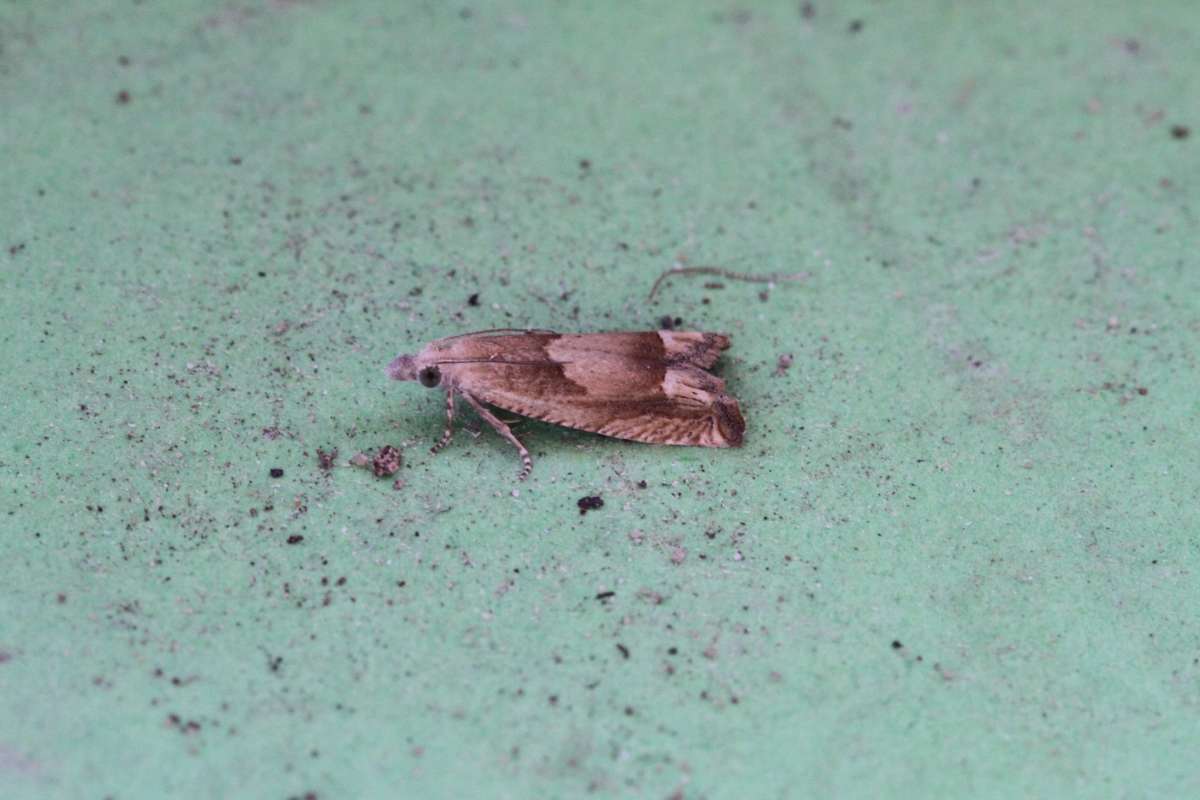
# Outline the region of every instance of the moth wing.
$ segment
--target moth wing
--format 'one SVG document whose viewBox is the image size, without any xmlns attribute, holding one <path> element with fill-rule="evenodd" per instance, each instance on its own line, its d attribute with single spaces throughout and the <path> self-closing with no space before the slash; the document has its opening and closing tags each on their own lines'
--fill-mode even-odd
<svg viewBox="0 0 1200 800">
<path fill-rule="evenodd" d="M 741 445 L 745 425 L 736 400 L 725 393 L 724 381 L 702 370 L 697 363 L 712 364 L 729 339 L 717 334 L 696 334 L 672 340 L 653 332 L 548 336 L 536 343 L 526 336 L 485 360 L 442 364 L 456 386 L 485 402 L 515 413 L 556 424 L 619 438 L 651 443 L 721 447 Z"/>
<path fill-rule="evenodd" d="M 715 379 L 699 370 L 681 367 L 672 369 L 668 377 L 673 390 L 670 394 L 660 391 L 635 396 L 597 398 L 584 393 L 540 395 L 530 388 L 543 384 L 539 381 L 521 380 L 518 385 L 498 383 L 495 375 L 473 377 L 459 384 L 478 399 L 505 410 L 551 423 L 613 437 L 650 443 L 720 447 L 740 446 L 745 426 L 737 401 L 712 383 Z M 489 365 L 483 368 L 498 371 L 496 365 Z M 703 377 L 698 381 L 694 372 Z"/>
<path fill-rule="evenodd" d="M 730 348 L 730 340 L 727 335 L 708 332 L 685 331 L 623 332 L 591 334 L 560 334 L 549 331 L 534 331 L 519 333 L 498 329 L 450 337 L 433 342 L 426 350 L 427 358 L 443 363 L 470 361 L 526 362 L 551 361 L 561 363 L 591 361 L 629 360 L 651 362 L 658 364 L 690 364 L 703 369 L 712 368 L 723 350 Z"/>
<path fill-rule="evenodd" d="M 703 369 L 709 369 L 716 363 L 722 351 L 730 347 L 729 336 L 716 333 L 689 331 L 657 331 L 653 332 L 627 332 L 592 334 L 561 335 L 548 346 L 547 351 L 551 357 L 563 362 L 601 356 L 611 356 L 670 364 L 690 364 Z"/>
<path fill-rule="evenodd" d="M 703 369 L 709 369 L 716 363 L 722 351 L 730 347 L 730 338 L 724 334 L 688 331 L 661 331 L 657 333 L 662 339 L 669 360 L 687 362 Z"/>
</svg>

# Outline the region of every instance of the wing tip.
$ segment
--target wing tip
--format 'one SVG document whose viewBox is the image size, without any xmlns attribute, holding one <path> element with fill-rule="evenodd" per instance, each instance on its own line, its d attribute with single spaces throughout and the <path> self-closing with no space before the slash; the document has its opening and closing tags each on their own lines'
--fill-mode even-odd
<svg viewBox="0 0 1200 800">
<path fill-rule="evenodd" d="M 740 447 L 743 443 L 745 427 L 745 422 L 736 399 L 728 395 L 722 395 L 715 404 L 715 410 L 717 429 L 722 441 L 722 446 L 729 447 Z"/>
</svg>

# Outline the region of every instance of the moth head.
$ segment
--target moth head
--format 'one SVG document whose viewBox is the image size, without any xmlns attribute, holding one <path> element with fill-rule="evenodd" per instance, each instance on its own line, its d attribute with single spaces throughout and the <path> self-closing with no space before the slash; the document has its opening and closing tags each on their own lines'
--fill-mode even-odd
<svg viewBox="0 0 1200 800">
<path fill-rule="evenodd" d="M 442 374 L 436 362 L 422 354 L 417 356 L 409 355 L 401 355 L 395 358 L 387 367 L 387 374 L 394 380 L 417 380 L 425 387 L 434 388 L 441 384 Z"/>
<path fill-rule="evenodd" d="M 400 381 L 405 380 L 417 380 L 419 369 L 415 357 L 411 355 L 402 355 L 398 356 L 387 365 L 386 372 L 391 379 Z"/>
</svg>

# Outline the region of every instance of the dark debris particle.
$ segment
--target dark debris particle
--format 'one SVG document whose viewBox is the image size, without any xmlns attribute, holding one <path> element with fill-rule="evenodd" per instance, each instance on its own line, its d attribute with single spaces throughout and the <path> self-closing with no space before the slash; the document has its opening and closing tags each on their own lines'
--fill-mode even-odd
<svg viewBox="0 0 1200 800">
<path fill-rule="evenodd" d="M 303 542 L 305 538 L 301 535 L 297 534 L 292 535 L 288 536 L 286 541 L 288 545 L 295 545 Z"/>
<path fill-rule="evenodd" d="M 1184 125 L 1176 124 L 1170 128 L 1171 137 L 1177 140 L 1184 140 L 1190 137 L 1190 128 Z"/>
<path fill-rule="evenodd" d="M 332 469 L 338 456 L 338 451 L 336 447 L 328 451 L 318 448 L 317 453 L 318 467 L 324 471 L 328 471 Z"/>
<path fill-rule="evenodd" d="M 682 317 L 671 317 L 670 315 L 665 315 L 659 319 L 660 330 L 673 330 L 683 325 Z"/>
<path fill-rule="evenodd" d="M 121 105 L 128 105 L 131 101 L 131 95 L 129 91 L 122 89 L 116 95 L 115 101 Z"/>
<path fill-rule="evenodd" d="M 202 726 L 195 720 L 187 720 L 186 722 L 177 714 L 173 713 L 167 716 L 168 726 L 176 729 L 180 732 L 186 735 L 195 734 L 199 732 Z"/>
<path fill-rule="evenodd" d="M 617 643 L 616 647 L 619 652 L 624 659 L 630 659 L 630 652 L 629 648 L 625 645 L 621 643 Z"/>
<path fill-rule="evenodd" d="M 644 480 L 639 480 L 636 485 L 640 489 L 644 489 L 648 488 L 648 483 Z"/>
<path fill-rule="evenodd" d="M 269 470 L 270 477 L 278 479 L 284 477 L 284 469 L 276 467 Z"/>
<path fill-rule="evenodd" d="M 1144 387 L 1137 387 L 1137 393 L 1142 396 L 1145 396 L 1149 394 L 1148 388 Z"/>
<path fill-rule="evenodd" d="M 399 470 L 402 464 L 402 456 L 400 451 L 396 448 L 390 445 L 386 445 L 377 453 L 372 461 L 372 468 L 376 477 L 383 477 L 392 475 Z"/>
<path fill-rule="evenodd" d="M 892 641 L 891 646 L 893 650 L 898 650 L 903 648 L 903 645 L 901 641 L 897 639 Z"/>
<path fill-rule="evenodd" d="M 467 302 L 468 306 L 474 307 L 478 307 L 480 304 L 480 297 L 479 293 L 474 293 L 469 296 Z"/>
<path fill-rule="evenodd" d="M 810 20 L 816 16 L 816 10 L 814 4 L 811 2 L 803 2 L 800 8 L 800 13 L 802 18 Z"/>
<path fill-rule="evenodd" d="M 580 514 L 584 515 L 590 510 L 596 510 L 604 506 L 604 500 L 599 496 L 586 496 L 581 498 L 577 501 L 577 505 L 580 510 Z"/>
<path fill-rule="evenodd" d="M 862 20 L 856 19 L 850 22 L 848 28 L 849 33 L 856 34 L 863 30 L 864 24 Z"/>
<path fill-rule="evenodd" d="M 616 595 L 615 591 L 608 590 L 600 592 L 595 595 L 595 599 L 604 602 L 610 599 Z"/>
</svg>

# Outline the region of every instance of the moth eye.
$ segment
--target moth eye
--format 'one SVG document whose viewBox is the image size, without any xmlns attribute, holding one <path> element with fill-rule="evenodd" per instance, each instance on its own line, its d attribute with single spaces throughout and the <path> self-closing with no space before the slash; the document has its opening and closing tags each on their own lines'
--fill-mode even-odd
<svg viewBox="0 0 1200 800">
<path fill-rule="evenodd" d="M 441 378 L 440 370 L 435 366 L 432 366 L 421 369 L 418 375 L 418 379 L 423 386 L 430 388 L 436 387 L 439 383 Z"/>
</svg>

